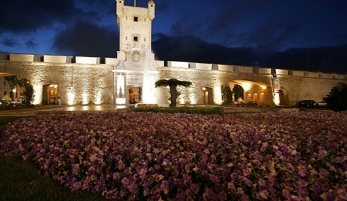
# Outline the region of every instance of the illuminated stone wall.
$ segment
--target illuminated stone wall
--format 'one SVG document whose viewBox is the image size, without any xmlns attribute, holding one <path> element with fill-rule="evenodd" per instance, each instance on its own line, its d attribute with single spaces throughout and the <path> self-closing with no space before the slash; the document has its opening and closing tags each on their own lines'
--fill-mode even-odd
<svg viewBox="0 0 347 201">
<path fill-rule="evenodd" d="M 298 101 L 304 99 L 312 99 L 316 101 L 321 101 L 338 82 L 347 82 L 347 75 L 343 74 L 300 71 L 242 66 L 193 63 L 189 62 L 163 61 L 156 60 L 155 64 L 159 72 L 158 79 L 166 79 L 175 78 L 181 80 L 192 82 L 192 86 L 188 88 L 179 88 L 181 94 L 178 99 L 178 104 L 204 104 L 203 88 L 205 88 L 213 104 L 222 104 L 221 86 L 236 83 L 240 84 L 245 90 L 245 101 L 253 100 L 257 101 L 259 105 L 273 105 L 273 75 L 275 74 L 280 83 L 281 95 L 281 100 L 280 104 L 293 105 Z M 115 80 L 113 71 L 118 60 L 115 58 L 105 58 L 106 64 L 100 64 L 100 59 L 96 57 L 47 56 L 43 55 L 30 55 L 0 54 L 0 73 L 10 73 L 30 80 L 34 88 L 34 104 L 44 104 L 45 96 L 44 90 L 46 90 L 45 86 L 52 84 L 56 84 L 58 93 L 62 100 L 62 104 L 76 105 L 77 104 L 114 104 Z M 169 97 L 168 88 L 158 88 L 157 103 L 162 106 L 169 105 Z"/>
<path fill-rule="evenodd" d="M 44 85 L 54 84 L 58 85 L 58 96 L 60 96 L 62 100 L 62 104 L 67 104 L 71 105 L 80 104 L 94 104 L 113 103 L 113 70 L 113 65 L 87 64 L 62 64 L 35 62 L 0 62 L 0 71 L 7 72 L 30 80 L 34 90 L 34 104 L 42 104 Z"/>
</svg>

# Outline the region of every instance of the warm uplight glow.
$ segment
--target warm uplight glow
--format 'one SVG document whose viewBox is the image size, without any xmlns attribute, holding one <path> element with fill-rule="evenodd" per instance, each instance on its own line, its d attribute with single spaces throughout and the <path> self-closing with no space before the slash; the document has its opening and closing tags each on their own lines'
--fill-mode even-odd
<svg viewBox="0 0 347 201">
<path fill-rule="evenodd" d="M 101 111 L 102 109 L 102 107 L 100 105 L 96 105 L 98 106 L 95 106 L 95 110 L 97 111 Z"/>
<path fill-rule="evenodd" d="M 214 83 L 213 94 L 214 98 L 213 96 L 214 103 L 219 105 L 222 104 L 222 99 L 221 84 L 219 80 L 220 79 L 217 79 L 215 85 Z"/>
<path fill-rule="evenodd" d="M 181 104 L 185 104 L 185 98 L 183 96 L 179 96 L 179 103 Z"/>
<path fill-rule="evenodd" d="M 101 90 L 97 90 L 95 93 L 95 98 L 94 103 L 97 104 L 101 104 L 101 99 L 102 95 Z"/>
<path fill-rule="evenodd" d="M 189 98 L 190 104 L 196 104 L 196 96 L 195 95 L 197 94 L 195 94 L 193 89 L 191 88 L 189 88 Z"/>
<path fill-rule="evenodd" d="M 41 103 L 42 91 L 42 85 L 34 85 L 33 84 L 34 94 L 33 104 L 36 105 Z"/>
<path fill-rule="evenodd" d="M 89 101 L 89 94 L 87 92 L 83 92 L 82 95 L 82 104 L 88 104 L 89 103 L 88 99 Z"/>
<path fill-rule="evenodd" d="M 247 82 L 248 83 L 242 83 L 242 86 L 245 92 L 246 92 L 250 89 L 252 84 Z"/>
<path fill-rule="evenodd" d="M 115 109 L 125 109 L 127 107 L 124 105 L 120 105 L 122 106 L 116 106 Z"/>
<path fill-rule="evenodd" d="M 266 85 L 260 85 L 263 90 L 264 90 L 268 87 Z"/>
<path fill-rule="evenodd" d="M 117 94 L 120 96 L 124 96 L 125 94 L 124 78 L 124 76 L 122 75 L 118 75 L 117 78 L 117 87 L 116 91 L 117 89 Z"/>
<path fill-rule="evenodd" d="M 280 100 L 279 93 L 274 93 L 274 104 L 278 106 L 280 104 Z"/>
<path fill-rule="evenodd" d="M 75 91 L 73 87 L 69 87 L 67 91 L 67 104 L 69 105 L 73 105 L 74 103 L 75 95 Z"/>
<path fill-rule="evenodd" d="M 126 98 L 116 98 L 116 104 L 126 104 Z"/>
</svg>

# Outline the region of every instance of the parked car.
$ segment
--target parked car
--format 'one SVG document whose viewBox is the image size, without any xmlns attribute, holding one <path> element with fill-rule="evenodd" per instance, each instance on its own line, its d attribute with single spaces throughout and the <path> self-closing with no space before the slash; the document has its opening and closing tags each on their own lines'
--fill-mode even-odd
<svg viewBox="0 0 347 201">
<path fill-rule="evenodd" d="M 296 107 L 316 107 L 319 105 L 313 100 L 302 100 L 296 103 Z"/>
<path fill-rule="evenodd" d="M 257 102 L 255 101 L 250 101 L 245 104 L 248 106 L 257 106 Z"/>
<path fill-rule="evenodd" d="M 327 104 L 324 100 L 320 102 L 317 102 L 317 105 L 320 107 L 327 107 Z"/>
<path fill-rule="evenodd" d="M 244 101 L 237 101 L 233 103 L 237 106 L 246 106 L 246 102 Z"/>
<path fill-rule="evenodd" d="M 8 101 L 0 99 L 0 105 L 8 105 L 10 103 Z"/>
</svg>

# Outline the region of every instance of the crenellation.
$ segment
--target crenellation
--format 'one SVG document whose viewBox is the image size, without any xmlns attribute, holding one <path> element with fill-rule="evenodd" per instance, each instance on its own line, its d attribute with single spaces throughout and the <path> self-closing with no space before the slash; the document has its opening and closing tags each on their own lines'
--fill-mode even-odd
<svg viewBox="0 0 347 201">
<path fill-rule="evenodd" d="M 293 76 L 304 77 L 305 75 L 305 71 L 303 71 L 293 70 L 292 73 Z"/>
<path fill-rule="evenodd" d="M 258 69 L 258 74 L 271 74 L 271 68 L 255 68 Z"/>
<path fill-rule="evenodd" d="M 321 73 L 318 72 L 307 72 L 307 77 L 314 78 L 319 78 L 319 74 Z"/>
<path fill-rule="evenodd" d="M 84 64 L 100 64 L 100 57 L 90 57 L 76 56 L 75 58 L 75 62 L 77 63 Z"/>
<path fill-rule="evenodd" d="M 30 62 L 34 62 L 34 55 L 30 54 L 9 54 L 9 60 L 11 61 L 15 61 Z"/>
<path fill-rule="evenodd" d="M 253 73 L 253 67 L 244 66 L 240 66 L 239 68 L 239 72 L 246 73 Z"/>
<path fill-rule="evenodd" d="M 66 56 L 50 55 L 43 55 L 43 62 L 50 63 L 72 63 L 72 60 L 73 56 Z"/>
<path fill-rule="evenodd" d="M 189 68 L 190 64 L 192 66 L 196 65 L 196 63 L 191 63 L 191 64 L 188 62 L 172 61 L 168 61 L 168 67 L 174 67 L 185 68 Z"/>
<path fill-rule="evenodd" d="M 218 64 L 218 70 L 221 71 L 233 71 L 233 66 L 231 65 L 222 65 Z"/>
<path fill-rule="evenodd" d="M 114 65 L 118 63 L 120 61 L 116 58 L 105 58 L 105 64 L 110 64 Z"/>
<path fill-rule="evenodd" d="M 275 69 L 276 74 L 279 75 L 288 75 L 288 73 L 289 75 L 288 70 L 280 69 Z"/>
<path fill-rule="evenodd" d="M 9 60 L 9 54 L 5 53 L 0 53 L 0 60 Z"/>
<path fill-rule="evenodd" d="M 212 64 L 202 63 L 196 63 L 196 69 L 203 70 L 212 70 Z"/>
</svg>

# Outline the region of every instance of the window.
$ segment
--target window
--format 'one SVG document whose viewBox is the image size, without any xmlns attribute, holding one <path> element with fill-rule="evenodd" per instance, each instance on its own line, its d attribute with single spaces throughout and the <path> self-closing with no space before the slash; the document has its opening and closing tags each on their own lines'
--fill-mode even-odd
<svg viewBox="0 0 347 201">
<path fill-rule="evenodd" d="M 134 41 L 138 41 L 138 37 L 136 35 L 134 38 Z"/>
<path fill-rule="evenodd" d="M 134 17 L 134 21 L 137 22 L 138 21 L 138 17 Z"/>
</svg>

